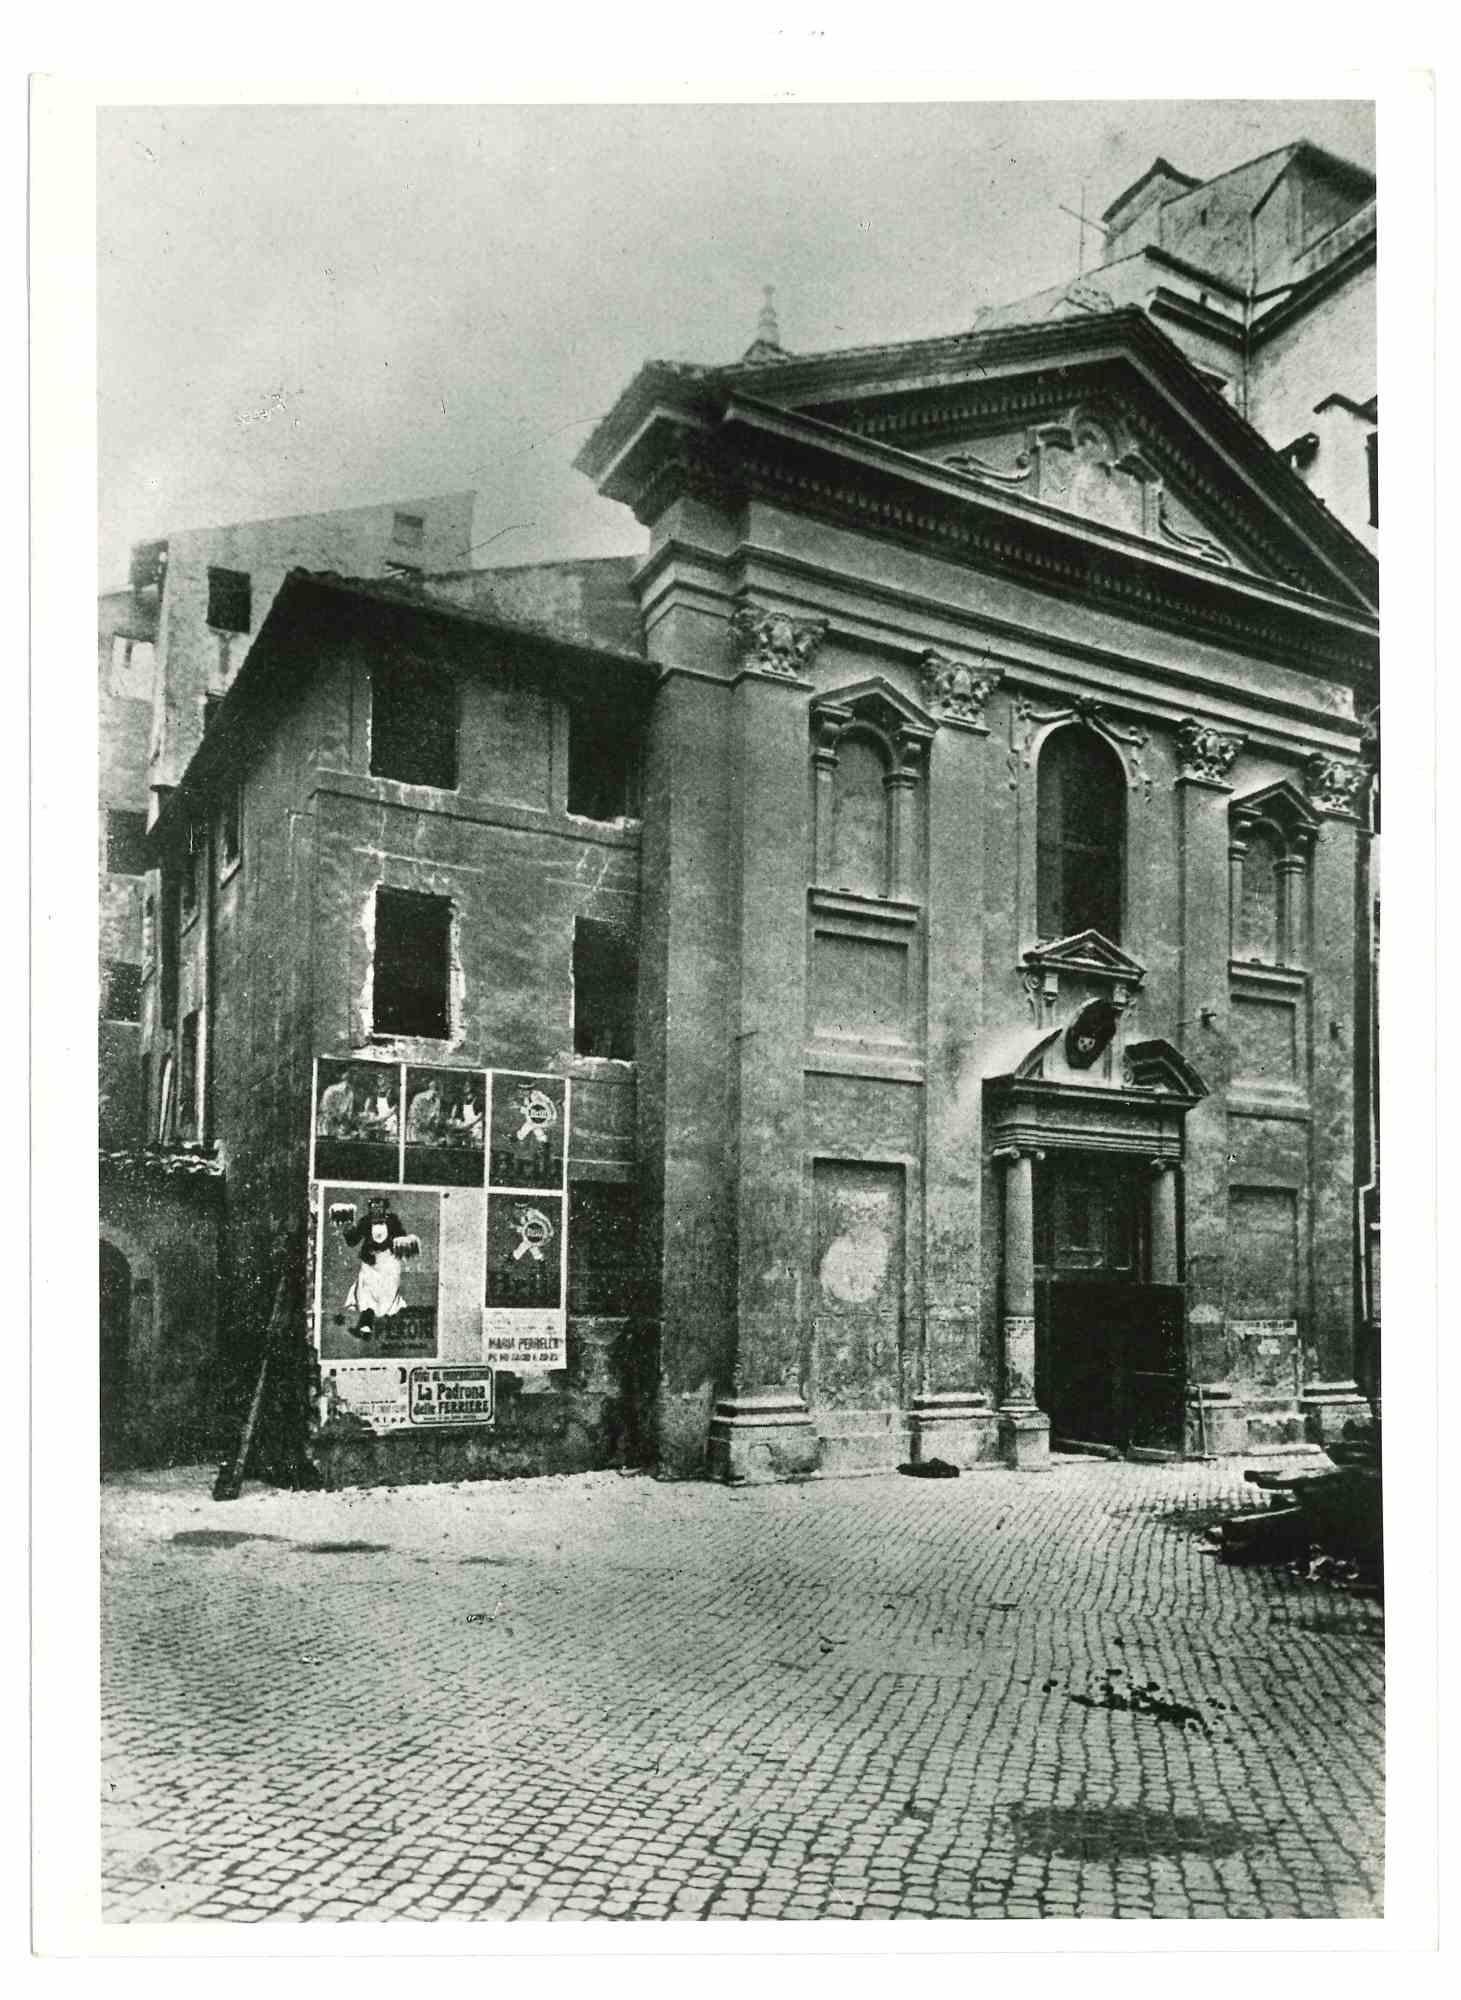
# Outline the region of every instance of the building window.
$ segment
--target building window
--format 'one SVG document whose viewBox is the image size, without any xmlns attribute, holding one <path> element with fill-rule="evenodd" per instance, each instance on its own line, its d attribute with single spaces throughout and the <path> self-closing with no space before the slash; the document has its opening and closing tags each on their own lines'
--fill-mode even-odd
<svg viewBox="0 0 1461 2000">
<path fill-rule="evenodd" d="M 105 970 L 102 1009 L 104 1019 L 135 1024 L 140 1020 L 142 967 L 136 964 L 112 960 L 107 962 Z"/>
<path fill-rule="evenodd" d="M 568 1248 L 568 1312 L 579 1316 L 623 1317 L 635 1310 L 637 1255 L 637 1190 L 629 1184 L 604 1182 L 574 1182 L 570 1189 Z"/>
<path fill-rule="evenodd" d="M 831 867 L 826 886 L 883 899 L 888 891 L 888 828 L 887 761 L 877 739 L 870 734 L 854 730 L 843 734 L 837 744 L 834 796 Z"/>
<path fill-rule="evenodd" d="M 146 814 L 140 812 L 121 810 L 108 810 L 106 817 L 106 865 L 108 874 L 139 876 L 146 872 Z"/>
<path fill-rule="evenodd" d="M 1378 527 L 1379 513 L 1378 431 L 1368 433 L 1365 443 L 1368 485 L 1368 523 L 1373 527 Z"/>
<path fill-rule="evenodd" d="M 571 814 L 604 823 L 638 814 L 638 759 L 636 738 L 623 722 L 585 709 L 575 708 L 570 711 L 567 810 Z"/>
<path fill-rule="evenodd" d="M 425 520 L 423 516 L 396 511 L 393 521 L 393 542 L 402 547 L 420 550 L 424 544 Z"/>
<path fill-rule="evenodd" d="M 198 1106 L 198 1093 L 200 1030 L 200 1011 L 195 1009 L 185 1016 L 182 1023 L 178 1066 L 177 1111 L 178 1131 L 183 1138 L 195 1138 L 199 1127 Z"/>
<path fill-rule="evenodd" d="M 638 964 L 632 943 L 618 930 L 594 919 L 580 918 L 575 921 L 573 948 L 573 1043 L 575 1054 L 630 1060 L 634 1057 L 634 1029 Z"/>
<path fill-rule="evenodd" d="M 373 668 L 370 744 L 370 773 L 407 783 L 454 790 L 458 781 L 458 690 L 454 678 L 418 662 Z"/>
<path fill-rule="evenodd" d="M 231 786 L 226 793 L 220 809 L 218 828 L 220 876 L 226 874 L 236 867 L 241 857 L 241 794 L 238 786 Z"/>
<path fill-rule="evenodd" d="M 1045 744 L 1038 767 L 1037 846 L 1038 933 L 1045 939 L 1064 938 L 1093 928 L 1112 944 L 1120 943 L 1125 845 L 1126 781 L 1119 758 L 1098 734 L 1089 728 L 1075 726 L 1059 729 Z"/>
<path fill-rule="evenodd" d="M 208 570 L 208 595 L 207 624 L 215 630 L 234 633 L 248 633 L 251 623 L 251 579 L 248 573 L 225 568 L 210 566 Z"/>
<path fill-rule="evenodd" d="M 451 902 L 444 897 L 380 887 L 375 895 L 375 954 L 371 1026 L 377 1035 L 446 1039 L 450 1033 Z"/>
</svg>

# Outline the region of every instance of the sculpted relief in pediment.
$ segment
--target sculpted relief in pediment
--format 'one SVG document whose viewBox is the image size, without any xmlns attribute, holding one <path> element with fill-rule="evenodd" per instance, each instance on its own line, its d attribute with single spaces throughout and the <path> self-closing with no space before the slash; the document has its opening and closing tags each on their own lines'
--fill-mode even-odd
<svg viewBox="0 0 1461 2000">
<path fill-rule="evenodd" d="M 941 454 L 941 463 L 996 490 L 1015 492 L 1098 524 L 1152 540 L 1194 558 L 1227 567 L 1232 565 L 1232 555 L 1202 533 L 1201 524 L 1166 492 L 1163 481 L 1146 458 L 1128 444 L 1115 415 L 1101 408 L 1077 407 L 1062 421 L 1037 425 L 1017 437 L 982 439 L 975 446 Z"/>
</svg>

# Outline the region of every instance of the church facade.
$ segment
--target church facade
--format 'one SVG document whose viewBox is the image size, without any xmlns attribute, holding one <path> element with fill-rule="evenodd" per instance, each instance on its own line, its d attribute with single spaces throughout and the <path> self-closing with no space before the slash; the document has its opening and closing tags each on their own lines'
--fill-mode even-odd
<svg viewBox="0 0 1461 2000">
<path fill-rule="evenodd" d="M 579 466 L 646 526 L 649 552 L 569 639 L 493 613 L 488 581 L 375 589 L 293 575 L 151 834 L 164 908 L 192 893 L 192 944 L 164 924 L 156 977 L 193 1026 L 192 1085 L 229 1177 L 234 1258 L 291 1358 L 277 1420 L 333 1479 L 477 1475 L 651 1458 L 666 1471 L 742 1480 L 867 1470 L 916 1459 L 1037 1465 L 1053 1446 L 1157 1454 L 1253 1452 L 1334 1438 L 1365 1407 L 1356 1382 L 1357 1195 L 1369 1149 L 1355 1044 L 1369 944 L 1366 728 L 1378 674 L 1375 561 L 1140 308 L 795 360 L 768 340 L 733 368 L 645 367 L 585 445 Z M 378 1207 L 386 1257 L 364 1278 L 356 1244 Z M 227 832 L 227 872 L 206 861 L 210 827 Z"/>
</svg>

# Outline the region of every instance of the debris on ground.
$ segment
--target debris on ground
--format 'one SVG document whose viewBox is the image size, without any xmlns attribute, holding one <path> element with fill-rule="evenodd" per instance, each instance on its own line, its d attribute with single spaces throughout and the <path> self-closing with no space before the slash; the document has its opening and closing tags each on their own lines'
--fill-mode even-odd
<svg viewBox="0 0 1461 2000">
<path fill-rule="evenodd" d="M 935 1457 L 926 1460 L 901 1464 L 897 1469 L 901 1474 L 912 1477 L 945 1479 L 960 1477 L 960 1471 L 958 1467 Z"/>
<path fill-rule="evenodd" d="M 1211 1726 L 1200 1710 L 1191 1704 L 1174 1699 L 1163 1691 L 1156 1681 L 1137 1683 L 1121 1668 L 1107 1669 L 1094 1692 L 1074 1692 L 1068 1698 L 1074 1703 L 1085 1707 L 1141 1714 L 1210 1736 Z M 1043 1690 L 1052 1692 L 1056 1683 L 1047 1680 Z"/>
<path fill-rule="evenodd" d="M 1245 1479 L 1268 1497 L 1266 1510 L 1241 1513 L 1221 1522 L 1216 1533 L 1221 1559 L 1228 1563 L 1285 1564 L 1306 1580 L 1328 1582 L 1351 1588 L 1380 1590 L 1383 1579 L 1383 1548 L 1379 1426 L 1349 1426 L 1349 1436 L 1329 1449 L 1330 1464 L 1320 1469 L 1290 1474 L 1258 1469 L 1246 1470 Z"/>
</svg>

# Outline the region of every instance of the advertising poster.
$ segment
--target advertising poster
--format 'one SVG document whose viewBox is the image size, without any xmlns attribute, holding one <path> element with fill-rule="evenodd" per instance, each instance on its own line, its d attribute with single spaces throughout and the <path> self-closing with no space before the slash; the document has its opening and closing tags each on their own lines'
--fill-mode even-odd
<svg viewBox="0 0 1461 2000">
<path fill-rule="evenodd" d="M 412 1367 L 409 1373 L 409 1421 L 415 1425 L 438 1425 L 491 1424 L 494 1414 L 494 1379 L 491 1367 L 450 1366 Z"/>
<path fill-rule="evenodd" d="M 489 1307 L 535 1311 L 562 1309 L 563 1207 L 562 1196 L 491 1194 L 487 1202 L 487 1259 L 485 1304 Z"/>
<path fill-rule="evenodd" d="M 405 1183 L 424 1186 L 483 1186 L 485 1175 L 484 1158 L 487 1088 L 485 1072 L 456 1069 L 407 1067 L 406 1074 Z"/>
<path fill-rule="evenodd" d="M 316 1065 L 314 1176 L 315 1180 L 395 1186 L 400 1180 L 400 1066 L 346 1059 L 319 1058 Z"/>
<path fill-rule="evenodd" d="M 320 1190 L 319 1308 L 321 1360 L 364 1361 L 436 1356 L 440 1241 L 440 1196 L 428 1193 L 338 1186 Z"/>
<path fill-rule="evenodd" d="M 566 1085 L 557 1077 L 495 1071 L 492 1075 L 489 1185 L 493 1187 L 561 1189 L 564 1182 Z"/>
<path fill-rule="evenodd" d="M 563 1312 L 519 1310 L 515 1311 L 486 1307 L 483 1313 L 484 1357 L 491 1367 L 523 1375 L 564 1370 L 567 1366 L 566 1316 Z"/>
</svg>

